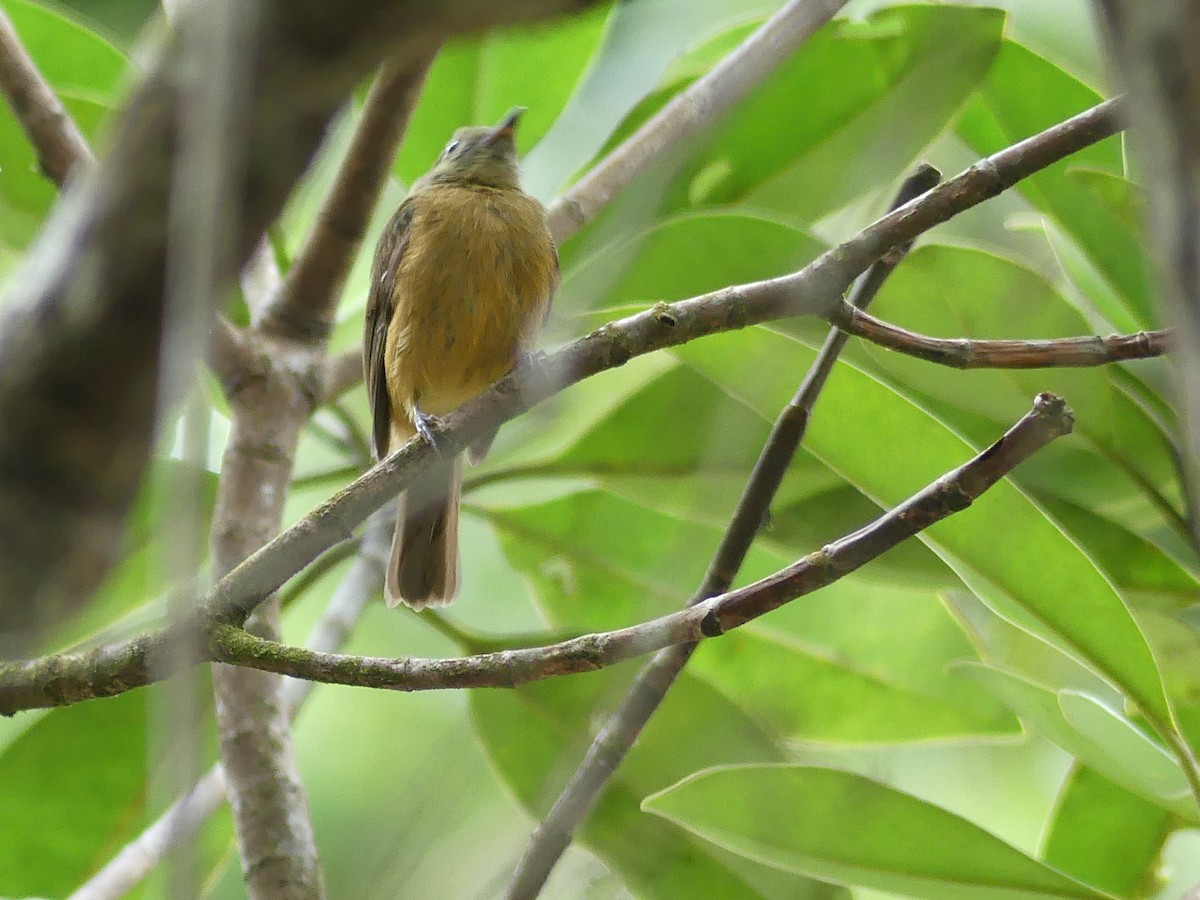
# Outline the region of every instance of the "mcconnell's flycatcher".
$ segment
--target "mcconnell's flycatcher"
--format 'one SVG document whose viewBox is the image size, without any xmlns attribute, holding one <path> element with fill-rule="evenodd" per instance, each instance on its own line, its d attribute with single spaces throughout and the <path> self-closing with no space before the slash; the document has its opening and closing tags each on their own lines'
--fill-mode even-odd
<svg viewBox="0 0 1200 900">
<path fill-rule="evenodd" d="M 540 202 L 521 190 L 514 140 L 519 108 L 493 128 L 474 127 L 458 129 L 430 172 L 417 181 L 387 225 L 375 253 L 365 327 L 364 367 L 373 420 L 374 451 L 381 459 L 419 432 L 433 443 L 430 418 L 448 413 L 509 372 L 522 352 L 533 346 L 559 278 L 557 253 Z M 385 587 L 389 607 L 402 601 L 415 609 L 450 602 L 458 587 L 457 524 L 462 460 L 443 460 L 402 494 Z M 490 446 L 490 437 L 469 449 L 472 462 L 480 460 Z"/>
</svg>

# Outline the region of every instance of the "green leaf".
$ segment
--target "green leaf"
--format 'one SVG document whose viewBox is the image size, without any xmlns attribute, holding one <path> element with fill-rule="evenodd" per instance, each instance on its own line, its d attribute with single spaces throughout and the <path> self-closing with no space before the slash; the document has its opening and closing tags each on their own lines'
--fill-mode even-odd
<svg viewBox="0 0 1200 900">
<path fill-rule="evenodd" d="M 800 601 L 766 623 L 755 623 L 698 648 L 690 669 L 727 695 L 772 732 L 792 741 L 844 743 L 897 742 L 986 736 L 1011 736 L 1020 732 L 1016 719 L 980 690 L 963 690 L 967 682 L 946 677 L 945 666 L 971 651 L 936 599 L 927 592 L 898 590 L 848 577 L 845 582 Z M 922 641 L 896 642 L 896 633 L 919 633 Z"/>
<path fill-rule="evenodd" d="M 602 3 L 580 15 L 545 24 L 500 30 L 480 36 L 456 40 L 441 50 L 430 72 L 394 170 L 403 182 L 410 183 L 431 167 L 456 128 L 466 125 L 493 124 L 515 105 L 528 108 L 517 131 L 518 149 L 523 153 L 536 144 L 547 132 L 570 97 L 591 56 L 604 35 L 611 7 Z M 527 175 L 535 175 L 536 159 L 526 163 Z"/>
<path fill-rule="evenodd" d="M 636 505 L 604 491 L 593 490 L 518 509 L 490 510 L 485 513 L 499 532 L 509 560 L 529 577 L 553 625 L 594 630 L 623 626 L 679 609 L 702 576 L 720 531 Z M 755 558 L 751 565 L 772 570 L 772 563 Z"/>
<path fill-rule="evenodd" d="M 963 663 L 959 670 L 977 681 L 1031 724 L 1036 730 L 1096 771 L 1147 800 L 1191 820 L 1198 819 L 1195 804 L 1188 793 L 1187 783 L 1176 762 L 1128 721 L 1094 698 L 1080 692 L 1051 690 L 1008 671 L 981 664 Z"/>
<path fill-rule="evenodd" d="M 582 841 L 617 872 L 636 895 L 661 898 L 706 896 L 785 897 L 798 886 L 764 869 L 721 852 L 681 830 L 643 814 L 638 807 L 642 797 L 698 767 L 723 762 L 781 759 L 779 750 L 750 720 L 712 689 L 686 673 L 678 681 L 623 764 L 602 793 L 581 831 Z M 499 773 L 525 807 L 535 816 L 541 818 L 586 749 L 589 736 L 583 725 L 605 714 L 622 694 L 632 672 L 622 669 L 525 685 L 510 691 L 472 691 L 470 701 L 474 723 Z M 826 896 L 820 892 L 800 896 Z"/>
<path fill-rule="evenodd" d="M 672 64 L 734 26 L 761 18 L 781 5 L 781 0 L 655 0 L 648 2 L 615 4 L 602 41 L 577 89 L 544 140 L 530 157 L 526 183 L 537 196 L 547 197 L 559 191 L 588 161 L 593 159 L 639 101 L 662 87 L 663 80 L 673 77 Z M 711 54 L 698 53 L 709 65 L 715 61 Z"/>
<path fill-rule="evenodd" d="M 1157 795 L 1167 797 L 1180 797 L 1188 793 L 1188 787 L 1178 764 L 1165 749 L 1151 739 L 1131 722 L 1096 698 L 1078 691 L 1060 691 L 1058 698 L 1059 706 L 1066 721 L 1080 733 L 1097 745 L 1104 747 L 1116 764 L 1127 770 L 1136 770 L 1142 779 Z"/>
<path fill-rule="evenodd" d="M 820 31 L 736 107 L 697 148 L 697 154 L 679 176 L 668 203 L 671 208 L 744 202 L 755 207 L 778 210 L 808 223 L 877 187 L 881 176 L 901 171 L 942 131 L 985 74 L 999 45 L 1005 15 L 1000 10 L 949 6 L 902 6 L 880 10 L 863 22 L 841 22 Z"/>
<path fill-rule="evenodd" d="M 1128 791 L 1086 766 L 1075 766 L 1061 792 L 1044 851 L 1045 861 L 1078 878 L 1120 897 L 1151 896 L 1158 876 L 1159 857 L 1172 826 L 1170 813 Z"/>
<path fill-rule="evenodd" d="M 723 767 L 700 772 L 645 800 L 642 807 L 719 845 L 752 859 L 810 876 L 922 898 L 1105 897 L 1099 892 L 1030 857 L 976 825 L 935 806 L 858 775 L 833 769 L 779 765 Z"/>
<path fill-rule="evenodd" d="M 617 241 L 578 263 L 564 277 L 559 303 L 572 310 L 602 310 L 606 320 L 614 308 L 680 299 L 727 286 L 785 274 L 803 267 L 825 249 L 823 243 L 794 227 L 758 213 L 720 211 L 676 215 L 635 236 Z"/>
<path fill-rule="evenodd" d="M 1156 545 L 1129 530 L 1118 522 L 1055 497 L 1041 497 L 1040 501 L 1054 517 L 1063 529 L 1080 543 L 1110 579 L 1128 596 L 1162 598 L 1172 607 L 1191 605 L 1200 587 L 1197 577 Z"/>
<path fill-rule="evenodd" d="M 1074 241 L 1119 300 L 1119 309 L 1110 308 L 1101 295 L 1089 292 L 1100 312 L 1110 317 L 1113 325 L 1125 331 L 1133 321 L 1140 327 L 1153 327 L 1159 318 L 1138 228 L 1131 228 L 1128 214 L 1114 214 L 1112 182 L 1125 176 L 1119 136 L 1084 149 L 1019 183 L 1016 187 Z M 982 155 L 990 154 L 1092 107 L 1104 98 L 1057 66 L 1012 41 L 1005 41 L 976 99 L 965 109 L 957 133 Z M 1088 183 L 1098 187 L 1098 175 L 1108 176 L 1108 183 L 1102 190 L 1086 190 Z M 1072 172 L 1087 172 L 1085 176 L 1071 176 Z"/>
<path fill-rule="evenodd" d="M 86 137 L 94 142 L 119 96 L 128 72 L 128 63 L 119 51 L 99 36 L 58 13 L 24 0 L 4 0 L 2 5 L 28 51 Z M 40 171 L 35 152 L 6 103 L 0 109 L 0 245 L 22 250 L 40 230 L 41 222 L 57 195 L 57 187 Z"/>
<path fill-rule="evenodd" d="M 129 74 L 128 62 L 123 54 L 97 33 L 42 5 L 28 0 L 4 0 L 0 4 L 11 20 L 23 44 L 48 82 L 57 90 L 91 98 L 100 102 L 110 102 L 115 99 Z"/>
<path fill-rule="evenodd" d="M 1195 754 L 1200 746 L 1200 630 L 1197 626 L 1196 615 L 1200 609 L 1194 604 L 1180 613 L 1166 612 L 1147 608 L 1140 612 L 1139 619 L 1155 650 L 1168 692 L 1174 703 L 1177 724 Z"/>
<path fill-rule="evenodd" d="M 0 871 L 0 894 L 7 896 L 65 896 L 103 861 L 134 835 L 145 802 L 146 758 L 146 692 L 139 691 L 102 701 L 83 703 L 51 711 L 4 749 L 0 757 Z"/>
<path fill-rule="evenodd" d="M 1115 701 L 1120 701 L 1120 693 L 1094 671 L 1043 638 L 1020 627 L 997 613 L 994 608 L 1001 603 L 986 604 L 977 594 L 961 590 L 942 592 L 942 598 L 952 613 L 957 618 L 980 657 L 991 666 L 1052 689 L 1073 688 Z"/>
<path fill-rule="evenodd" d="M 0 211 L 0 242 L 14 249 L 21 249 L 28 245 L 40 230 L 44 218 L 57 196 L 57 186 L 41 172 L 35 151 L 6 105 L 0 108 Z M 65 107 L 75 120 L 86 137 L 95 138 L 112 109 L 107 104 L 63 93 L 62 98 Z"/>
</svg>

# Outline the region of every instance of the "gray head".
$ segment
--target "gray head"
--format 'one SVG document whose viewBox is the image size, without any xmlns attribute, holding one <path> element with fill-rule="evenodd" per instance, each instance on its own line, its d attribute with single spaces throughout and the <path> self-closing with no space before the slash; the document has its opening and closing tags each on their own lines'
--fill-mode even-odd
<svg viewBox="0 0 1200 900">
<path fill-rule="evenodd" d="M 502 188 L 519 188 L 519 171 L 514 139 L 515 128 L 525 108 L 517 107 L 512 110 L 494 127 L 466 127 L 458 129 L 446 146 L 434 167 L 425 179 L 427 183 L 460 183 Z"/>
</svg>

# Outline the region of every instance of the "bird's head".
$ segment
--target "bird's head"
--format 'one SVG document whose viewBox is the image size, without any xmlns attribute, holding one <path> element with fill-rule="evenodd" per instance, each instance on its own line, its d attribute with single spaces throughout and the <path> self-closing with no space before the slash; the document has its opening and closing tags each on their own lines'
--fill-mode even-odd
<svg viewBox="0 0 1200 900">
<path fill-rule="evenodd" d="M 525 109 L 518 107 L 511 110 L 495 127 L 465 127 L 457 130 L 427 177 L 427 182 L 477 185 L 502 188 L 517 188 L 519 184 L 519 170 L 514 140 L 515 128 Z"/>
</svg>

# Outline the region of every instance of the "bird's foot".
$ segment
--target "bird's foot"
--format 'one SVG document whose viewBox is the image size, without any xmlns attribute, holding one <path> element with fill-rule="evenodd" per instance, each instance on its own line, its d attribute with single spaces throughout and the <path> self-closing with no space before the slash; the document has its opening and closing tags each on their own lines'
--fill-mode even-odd
<svg viewBox="0 0 1200 900">
<path fill-rule="evenodd" d="M 516 368 L 525 368 L 540 365 L 548 358 L 548 354 L 544 351 L 540 350 L 524 350 L 519 352 L 517 364 Z"/>
<path fill-rule="evenodd" d="M 443 435 L 440 433 L 444 427 L 444 423 L 440 417 L 422 412 L 418 409 L 414 409 L 411 417 L 415 430 L 431 447 L 438 456 L 443 459 L 449 459 L 452 455 Z"/>
</svg>

